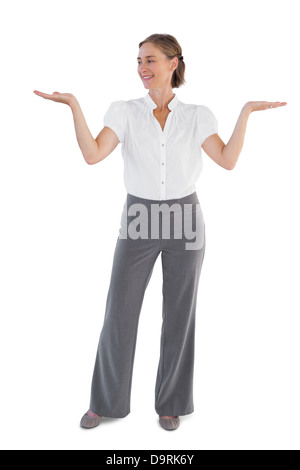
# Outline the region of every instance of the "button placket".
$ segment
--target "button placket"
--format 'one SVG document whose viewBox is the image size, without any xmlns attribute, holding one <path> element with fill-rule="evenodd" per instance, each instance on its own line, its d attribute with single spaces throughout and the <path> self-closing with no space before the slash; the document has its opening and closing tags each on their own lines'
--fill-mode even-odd
<svg viewBox="0 0 300 470">
<path fill-rule="evenodd" d="M 167 183 L 166 168 L 166 141 L 170 124 L 174 114 L 174 110 L 172 112 L 168 114 L 164 129 L 163 132 L 160 126 L 161 136 L 161 186 L 161 199 L 166 199 L 166 187 Z"/>
<path fill-rule="evenodd" d="M 161 140 L 160 164 L 160 177 L 161 175 L 160 182 L 161 189 L 160 191 L 161 199 L 166 199 L 166 153 L 165 140 L 163 135 L 162 135 Z"/>
<path fill-rule="evenodd" d="M 160 183 L 159 181 L 160 187 L 160 200 L 166 199 L 166 183 L 167 185 L 166 178 L 166 139 L 169 126 L 173 116 L 174 111 L 170 112 L 167 117 L 164 128 L 164 130 L 162 130 L 161 126 L 158 121 L 155 117 L 153 113 L 153 108 L 151 114 L 154 120 L 155 124 L 160 136 Z"/>
</svg>

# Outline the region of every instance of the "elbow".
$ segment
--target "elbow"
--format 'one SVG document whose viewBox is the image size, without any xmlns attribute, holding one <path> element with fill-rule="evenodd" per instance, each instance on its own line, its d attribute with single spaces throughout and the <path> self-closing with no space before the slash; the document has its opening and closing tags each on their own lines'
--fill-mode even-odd
<svg viewBox="0 0 300 470">
<path fill-rule="evenodd" d="M 223 167 L 227 170 L 233 170 L 235 167 L 236 163 L 232 162 L 233 163 L 229 163 L 225 166 Z"/>
<path fill-rule="evenodd" d="M 87 164 L 89 165 L 93 165 L 97 163 L 102 160 L 102 159 L 97 156 L 96 157 L 94 156 L 88 156 L 90 157 L 84 156 L 84 158 Z"/>
<path fill-rule="evenodd" d="M 227 170 L 233 170 L 235 167 L 237 162 L 237 158 L 235 158 L 231 156 L 231 158 L 225 158 L 224 163 L 224 168 Z"/>
<path fill-rule="evenodd" d="M 85 152 L 84 151 L 83 156 L 85 160 L 88 165 L 93 165 L 97 163 L 103 159 L 103 158 L 102 154 L 101 154 L 98 146 L 95 141 L 95 147 L 88 149 L 90 150 Z"/>
<path fill-rule="evenodd" d="M 233 170 L 235 167 L 239 157 L 241 149 L 237 149 L 233 148 L 234 149 L 228 148 L 225 144 L 222 150 L 223 163 L 223 167 L 227 170 Z"/>
</svg>

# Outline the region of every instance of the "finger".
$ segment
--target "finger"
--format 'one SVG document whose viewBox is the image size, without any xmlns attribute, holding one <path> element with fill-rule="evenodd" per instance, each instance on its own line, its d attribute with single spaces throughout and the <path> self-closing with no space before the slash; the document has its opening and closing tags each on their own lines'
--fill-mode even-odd
<svg viewBox="0 0 300 470">
<path fill-rule="evenodd" d="M 34 90 L 34 93 L 37 95 L 42 96 L 43 94 L 43 93 L 37 90 Z"/>
<path fill-rule="evenodd" d="M 45 94 L 47 93 L 40 92 L 36 90 L 35 93 L 39 96 L 44 97 L 42 98 L 54 101 L 58 101 L 60 96 L 61 96 L 61 93 L 57 92 L 57 91 L 50 95 L 51 94 Z"/>
<path fill-rule="evenodd" d="M 34 93 L 46 99 L 50 99 L 54 97 L 53 96 L 36 90 L 35 89 Z"/>
<path fill-rule="evenodd" d="M 269 104 L 268 102 L 269 108 L 275 108 L 279 106 L 280 104 L 280 102 L 270 102 Z"/>
<path fill-rule="evenodd" d="M 288 103 L 286 102 L 282 102 L 276 101 L 278 102 L 268 102 L 268 107 L 272 109 L 273 108 L 282 107 L 280 106 L 284 106 Z"/>
</svg>

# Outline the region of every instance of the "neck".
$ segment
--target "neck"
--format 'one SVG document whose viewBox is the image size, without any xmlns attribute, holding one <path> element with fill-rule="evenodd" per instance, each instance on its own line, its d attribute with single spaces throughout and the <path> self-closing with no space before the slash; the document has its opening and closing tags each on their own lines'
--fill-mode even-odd
<svg viewBox="0 0 300 470">
<path fill-rule="evenodd" d="M 169 104 L 175 96 L 175 95 L 172 90 L 168 89 L 166 90 L 152 89 L 148 91 L 151 98 L 155 103 L 157 105 L 158 109 L 162 111 L 167 110 Z"/>
</svg>

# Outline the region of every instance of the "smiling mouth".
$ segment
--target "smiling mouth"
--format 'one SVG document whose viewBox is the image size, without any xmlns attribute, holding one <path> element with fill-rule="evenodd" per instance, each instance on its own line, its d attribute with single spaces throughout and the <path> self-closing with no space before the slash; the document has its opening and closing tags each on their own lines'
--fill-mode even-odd
<svg viewBox="0 0 300 470">
<path fill-rule="evenodd" d="M 154 77 L 152 76 L 146 76 L 142 77 L 143 79 L 144 80 L 148 80 Z"/>
</svg>

